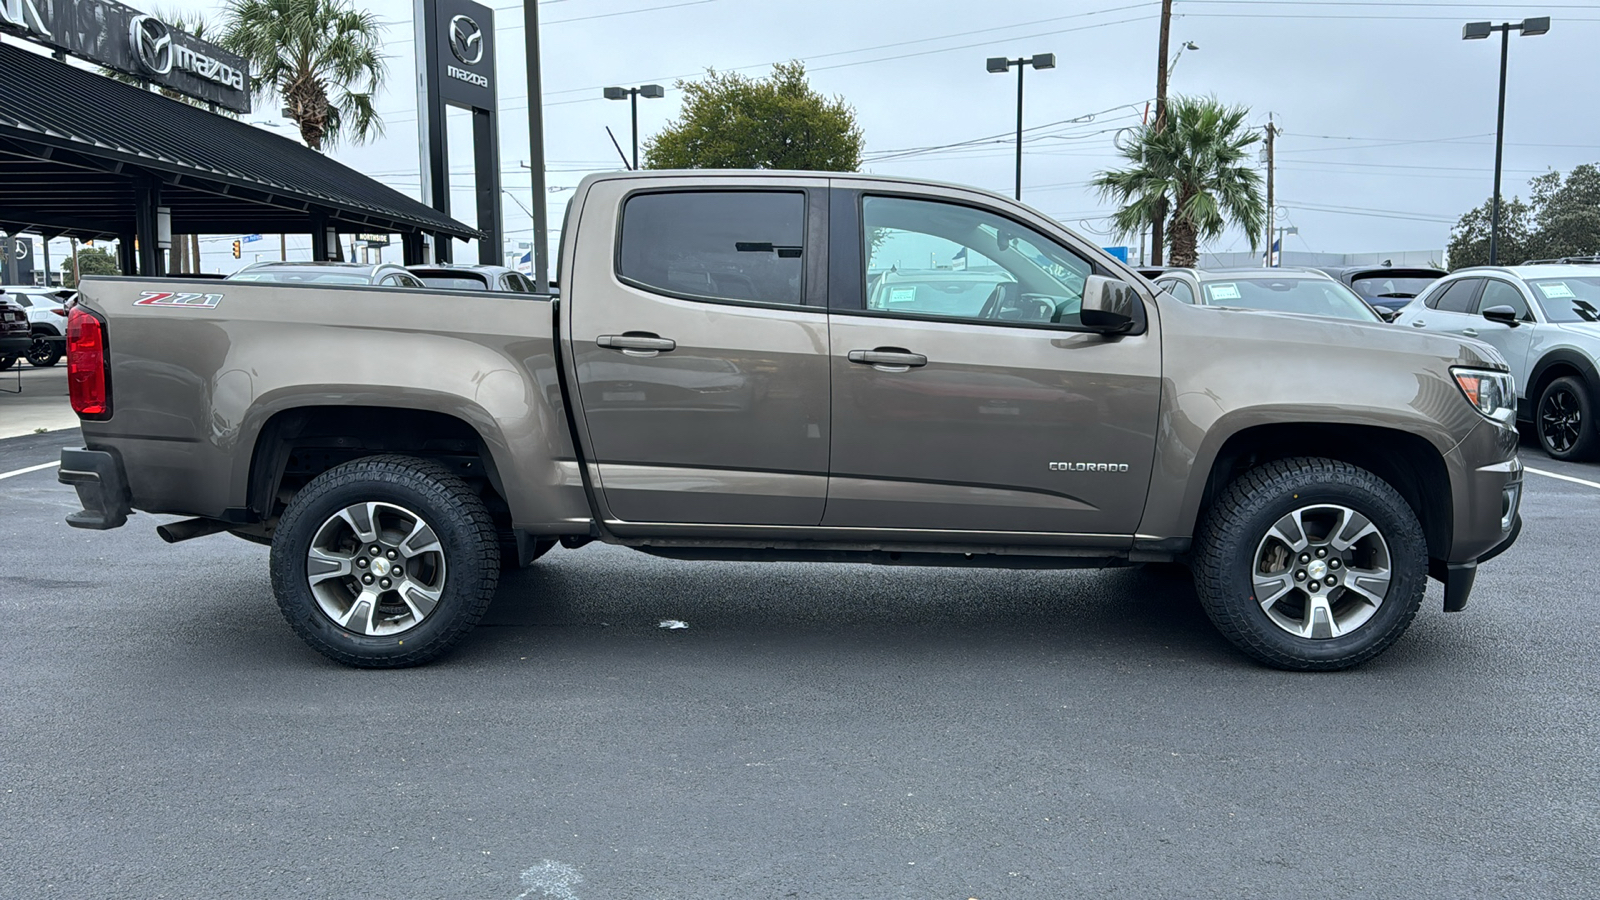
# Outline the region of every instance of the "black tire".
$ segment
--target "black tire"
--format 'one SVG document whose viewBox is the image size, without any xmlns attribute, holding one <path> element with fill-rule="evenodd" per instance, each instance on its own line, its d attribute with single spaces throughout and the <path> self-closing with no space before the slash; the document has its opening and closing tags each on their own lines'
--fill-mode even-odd
<svg viewBox="0 0 1600 900">
<path fill-rule="evenodd" d="M 1317 458 L 1293 458 L 1268 463 L 1245 473 L 1227 487 L 1203 522 L 1192 558 L 1196 591 L 1206 612 L 1219 631 L 1247 655 L 1272 667 L 1301 671 L 1327 671 L 1353 667 L 1382 653 L 1404 633 L 1419 607 L 1427 582 L 1427 542 L 1414 512 L 1392 486 L 1368 471 L 1343 462 Z M 1352 552 L 1372 554 L 1381 542 L 1390 575 L 1381 603 L 1375 606 L 1342 583 L 1319 594 L 1328 604 L 1328 621 L 1334 621 L 1334 602 L 1365 617 L 1344 634 L 1316 637 L 1293 634 L 1257 601 L 1256 577 L 1294 579 L 1284 606 L 1292 611 L 1298 601 L 1306 630 L 1316 632 L 1313 596 L 1301 582 L 1306 582 L 1293 551 L 1285 558 L 1289 567 L 1280 575 L 1256 575 L 1262 552 L 1273 552 L 1268 532 L 1297 511 L 1306 513 L 1302 537 L 1310 538 L 1314 518 L 1339 507 L 1364 517 L 1377 529 L 1377 542 L 1353 545 Z M 1342 572 L 1325 560 L 1319 570 L 1329 577 L 1361 577 L 1359 564 L 1347 561 Z M 1312 541 L 1307 554 L 1315 562 L 1316 542 Z"/>
<path fill-rule="evenodd" d="M 449 650 L 480 620 L 494 597 L 499 577 L 499 548 L 493 520 L 480 498 L 446 466 L 432 461 L 397 455 L 363 457 L 335 467 L 316 477 L 292 499 L 281 519 L 272 539 L 271 578 L 279 606 L 288 623 L 310 646 L 337 662 L 356 667 L 393 668 L 426 664 Z M 308 580 L 308 555 L 315 537 L 339 512 L 355 505 L 372 502 L 390 504 L 411 513 L 434 532 L 440 550 L 438 603 L 416 623 L 395 633 L 369 634 L 343 628 L 323 609 Z M 369 573 L 378 570 L 378 558 L 374 556 Z M 348 582 L 350 589 L 361 588 L 352 578 Z M 406 564 L 416 571 L 411 559 L 402 559 Z"/>
<path fill-rule="evenodd" d="M 1579 376 L 1564 376 L 1551 381 L 1541 393 L 1534 415 L 1534 427 L 1541 446 L 1548 455 L 1555 459 L 1567 461 L 1585 461 L 1594 459 L 1600 452 L 1600 436 L 1597 432 L 1592 398 L 1586 383 Z"/>
<path fill-rule="evenodd" d="M 37 367 L 51 367 L 57 364 L 63 354 L 62 345 L 57 342 L 53 342 L 45 336 L 35 334 L 32 344 L 26 354 L 26 358 L 30 365 Z"/>
<path fill-rule="evenodd" d="M 0 371 L 4 371 L 9 369 L 14 365 L 18 358 L 16 355 L 8 355 L 6 356 L 0 356 Z"/>
</svg>

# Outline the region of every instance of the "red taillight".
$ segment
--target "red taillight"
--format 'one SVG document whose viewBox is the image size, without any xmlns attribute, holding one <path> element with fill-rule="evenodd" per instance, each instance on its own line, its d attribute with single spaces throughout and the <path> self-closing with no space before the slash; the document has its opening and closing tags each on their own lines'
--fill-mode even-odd
<svg viewBox="0 0 1600 900">
<path fill-rule="evenodd" d="M 104 324 L 101 319 L 81 306 L 75 306 L 69 311 L 67 329 L 67 350 L 69 395 L 73 409 L 82 417 L 96 419 L 110 418 L 109 361 Z"/>
</svg>

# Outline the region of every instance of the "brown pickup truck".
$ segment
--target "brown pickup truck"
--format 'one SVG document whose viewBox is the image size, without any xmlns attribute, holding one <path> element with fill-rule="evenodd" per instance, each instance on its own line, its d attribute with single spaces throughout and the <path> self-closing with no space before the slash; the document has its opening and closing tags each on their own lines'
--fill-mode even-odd
<svg viewBox="0 0 1600 900">
<path fill-rule="evenodd" d="M 672 558 L 1068 568 L 1179 562 L 1191 566 L 1200 600 L 1219 630 L 1252 658 L 1287 669 L 1342 669 L 1382 653 L 1411 623 L 1430 575 L 1444 582 L 1444 608 L 1463 608 L 1478 564 L 1510 546 L 1520 527 L 1515 393 L 1503 361 L 1484 343 L 1385 325 L 1179 303 L 1086 240 L 1022 205 L 980 190 L 918 181 L 817 173 L 656 172 L 589 177 L 575 192 L 562 237 L 559 296 L 228 281 L 88 279 L 69 320 L 70 386 L 87 447 L 63 451 L 60 478 L 80 491 L 79 528 L 117 528 L 134 509 L 192 517 L 157 529 L 172 542 L 223 531 L 271 545 L 271 584 L 288 623 L 317 650 L 352 666 L 423 664 L 461 640 L 491 603 L 501 568 L 596 539 Z"/>
</svg>

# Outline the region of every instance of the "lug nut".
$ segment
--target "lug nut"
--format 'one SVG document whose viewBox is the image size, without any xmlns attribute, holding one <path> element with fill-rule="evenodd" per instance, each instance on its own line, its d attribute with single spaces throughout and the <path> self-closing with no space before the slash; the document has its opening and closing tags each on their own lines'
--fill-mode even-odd
<svg viewBox="0 0 1600 900">
<path fill-rule="evenodd" d="M 368 574 L 368 575 L 363 576 L 362 581 L 366 584 L 372 584 L 374 579 L 372 575 Z"/>
<path fill-rule="evenodd" d="M 1337 579 L 1333 576 L 1329 575 L 1325 580 L 1325 583 L 1330 587 L 1337 585 Z"/>
<path fill-rule="evenodd" d="M 392 550 L 387 551 L 387 558 L 392 560 L 397 558 L 398 554 L 395 550 L 391 549 Z"/>
<path fill-rule="evenodd" d="M 1317 548 L 1316 554 L 1320 559 L 1327 556 L 1327 548 Z"/>
<path fill-rule="evenodd" d="M 383 578 L 379 583 L 381 588 L 388 589 L 391 585 L 391 581 L 387 578 Z"/>
<path fill-rule="evenodd" d="M 1297 570 L 1294 574 L 1294 578 L 1298 581 L 1303 581 L 1306 577 L 1307 573 L 1303 570 Z"/>
<path fill-rule="evenodd" d="M 1312 580 L 1308 586 L 1309 590 L 1314 593 L 1319 591 L 1321 586 L 1319 582 Z"/>
<path fill-rule="evenodd" d="M 1339 559 L 1335 558 L 1329 561 L 1329 565 L 1330 569 L 1336 569 L 1340 568 L 1341 564 Z"/>
<path fill-rule="evenodd" d="M 1300 563 L 1306 563 L 1310 561 L 1310 557 L 1308 554 L 1302 553 L 1299 558 Z"/>
<path fill-rule="evenodd" d="M 404 573 L 401 567 L 397 565 L 392 568 L 391 571 L 392 576 L 396 578 L 402 577 Z"/>
<path fill-rule="evenodd" d="M 364 569 L 368 567 L 369 563 L 365 557 L 356 559 L 356 565 L 359 567 Z"/>
<path fill-rule="evenodd" d="M 376 556 L 380 554 L 381 549 L 377 544 L 370 546 L 369 551 L 372 555 Z"/>
</svg>

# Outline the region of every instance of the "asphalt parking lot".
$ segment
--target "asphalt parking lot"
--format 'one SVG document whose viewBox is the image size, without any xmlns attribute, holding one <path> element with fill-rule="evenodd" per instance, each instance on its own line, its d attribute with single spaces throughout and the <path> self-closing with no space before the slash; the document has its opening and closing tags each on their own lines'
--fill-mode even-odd
<svg viewBox="0 0 1600 900">
<path fill-rule="evenodd" d="M 1482 570 L 1468 610 L 1444 615 L 1437 583 L 1408 635 L 1384 656 L 1354 672 L 1297 676 L 1252 665 L 1211 629 L 1186 582 L 1148 570 L 1066 573 L 668 562 L 601 545 L 558 552 L 506 580 L 487 621 L 455 654 L 425 669 L 373 673 L 340 668 L 303 646 L 282 621 L 269 593 L 265 548 L 220 535 L 170 547 L 156 537 L 150 515 L 108 533 L 72 531 L 61 518 L 77 504 L 48 466 L 72 432 L 0 440 L 0 874 L 0 895 L 20 897 L 753 898 L 1353 897 L 1594 896 L 1600 832 L 1600 601 L 1587 568 L 1600 518 L 1600 465 L 1562 465 L 1525 446 L 1528 475 L 1521 542 Z"/>
</svg>

